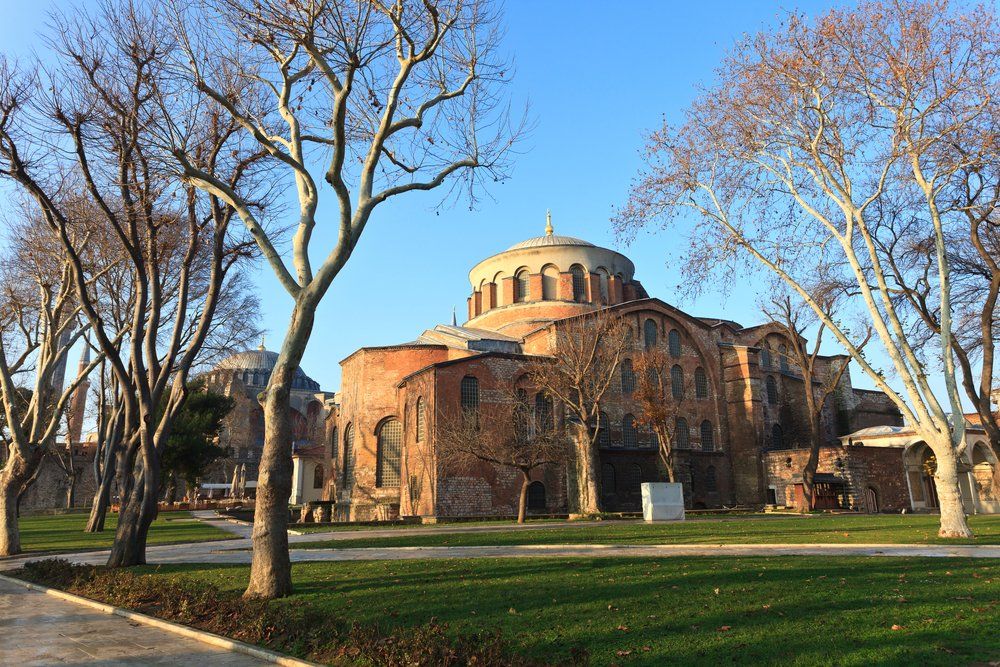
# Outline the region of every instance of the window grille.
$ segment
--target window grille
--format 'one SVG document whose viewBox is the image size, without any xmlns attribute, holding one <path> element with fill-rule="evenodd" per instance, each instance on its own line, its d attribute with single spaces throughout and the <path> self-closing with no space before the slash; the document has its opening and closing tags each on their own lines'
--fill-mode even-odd
<svg viewBox="0 0 1000 667">
<path fill-rule="evenodd" d="M 401 423 L 395 419 L 390 419 L 383 422 L 378 431 L 377 440 L 377 454 L 376 487 L 398 487 L 400 483 L 402 436 L 402 430 Z"/>
</svg>

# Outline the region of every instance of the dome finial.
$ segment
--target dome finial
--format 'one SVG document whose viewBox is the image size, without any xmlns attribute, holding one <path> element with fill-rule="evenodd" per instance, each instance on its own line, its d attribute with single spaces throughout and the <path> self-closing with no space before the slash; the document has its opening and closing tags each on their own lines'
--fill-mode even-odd
<svg viewBox="0 0 1000 667">
<path fill-rule="evenodd" d="M 550 210 L 547 210 L 546 215 L 546 225 L 545 232 L 547 236 L 552 236 L 554 232 L 554 229 L 552 225 L 551 218 L 551 214 Z"/>
<path fill-rule="evenodd" d="M 261 336 L 261 341 L 258 349 L 261 351 L 265 351 L 266 350 L 265 345 L 265 336 L 263 333 Z"/>
</svg>

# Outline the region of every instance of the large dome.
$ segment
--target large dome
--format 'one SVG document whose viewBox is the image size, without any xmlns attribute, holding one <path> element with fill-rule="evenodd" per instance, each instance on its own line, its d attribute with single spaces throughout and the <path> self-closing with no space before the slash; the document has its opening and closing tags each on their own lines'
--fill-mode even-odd
<svg viewBox="0 0 1000 667">
<path fill-rule="evenodd" d="M 278 358 L 278 353 L 264 349 L 262 345 L 258 349 L 242 351 L 224 359 L 216 366 L 216 370 L 233 370 L 242 372 L 244 383 L 249 386 L 258 387 L 266 386 Z M 293 379 L 293 389 L 303 389 L 319 391 L 319 384 L 306 375 L 302 369 L 298 366 Z"/>
<path fill-rule="evenodd" d="M 573 246 L 596 247 L 591 243 L 584 240 L 573 237 L 556 235 L 552 234 L 528 239 L 520 242 L 507 249 L 509 251 L 528 248 L 532 248 L 552 246 Z"/>
</svg>

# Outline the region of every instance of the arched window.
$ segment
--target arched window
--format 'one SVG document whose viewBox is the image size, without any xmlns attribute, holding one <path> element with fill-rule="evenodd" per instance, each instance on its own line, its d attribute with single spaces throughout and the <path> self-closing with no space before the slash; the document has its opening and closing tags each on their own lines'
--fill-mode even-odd
<svg viewBox="0 0 1000 667">
<path fill-rule="evenodd" d="M 671 369 L 671 392 L 674 399 L 680 400 L 684 398 L 684 377 L 683 370 L 680 365 L 674 365 Z"/>
<path fill-rule="evenodd" d="M 681 356 L 681 340 L 679 331 L 673 328 L 668 334 L 668 346 L 670 355 L 676 358 Z"/>
<path fill-rule="evenodd" d="M 322 489 L 324 480 L 324 469 L 322 464 L 318 464 L 314 467 L 313 482 L 313 489 Z"/>
<path fill-rule="evenodd" d="M 771 445 L 772 449 L 780 450 L 784 448 L 783 434 L 783 430 L 780 425 L 776 423 L 772 426 L 771 433 Z"/>
<path fill-rule="evenodd" d="M 788 349 L 786 345 L 782 344 L 779 348 L 779 367 L 782 372 L 789 372 Z"/>
<path fill-rule="evenodd" d="M 703 451 L 713 451 L 715 447 L 714 444 L 714 431 L 712 423 L 708 420 L 704 420 L 700 425 L 701 443 Z"/>
<path fill-rule="evenodd" d="M 597 440 L 598 446 L 603 448 L 611 446 L 611 440 L 610 425 L 607 414 L 605 412 L 601 411 L 598 416 L 598 429 Z"/>
<path fill-rule="evenodd" d="M 772 351 L 769 344 L 765 343 L 761 351 L 761 364 L 763 368 L 770 368 L 773 362 L 772 357 Z"/>
<path fill-rule="evenodd" d="M 542 300 L 553 300 L 557 299 L 558 285 L 560 272 L 556 266 L 549 264 L 542 268 Z"/>
<path fill-rule="evenodd" d="M 699 366 L 696 368 L 694 376 L 695 380 L 696 398 L 701 399 L 708 398 L 708 383 L 707 376 L 703 368 Z"/>
<path fill-rule="evenodd" d="M 685 418 L 681 417 L 676 419 L 674 440 L 678 449 L 688 449 L 690 446 L 690 434 L 688 425 Z"/>
<path fill-rule="evenodd" d="M 586 276 L 585 271 L 582 266 L 576 264 L 569 268 L 572 276 L 573 300 L 577 302 L 583 302 L 587 300 L 586 291 Z"/>
<path fill-rule="evenodd" d="M 622 432 L 623 446 L 626 448 L 638 448 L 638 443 L 634 417 L 630 414 L 626 414 L 623 419 L 622 426 Z"/>
<path fill-rule="evenodd" d="M 778 400 L 778 392 L 776 380 L 773 376 L 767 376 L 765 381 L 767 398 L 768 403 L 772 405 L 777 404 Z"/>
<path fill-rule="evenodd" d="M 629 395 L 635 390 L 635 377 L 632 362 L 630 359 L 626 359 L 621 362 L 621 384 L 622 394 Z"/>
<path fill-rule="evenodd" d="M 527 508 L 529 511 L 542 512 L 546 510 L 546 496 L 544 484 L 539 481 L 533 481 L 528 485 L 527 494 Z"/>
<path fill-rule="evenodd" d="M 336 460 L 339 455 L 339 436 L 338 429 L 335 425 L 331 431 L 331 451 L 333 460 Z M 334 471 L 336 468 L 334 465 Z"/>
<path fill-rule="evenodd" d="M 518 303 L 526 301 L 529 297 L 530 292 L 529 277 L 529 273 L 527 269 L 521 269 L 515 274 L 514 285 L 514 302 Z"/>
<path fill-rule="evenodd" d="M 376 487 L 390 487 L 394 488 L 400 485 L 402 437 L 402 425 L 397 419 L 391 418 L 382 422 L 378 429 L 377 438 L 377 454 Z"/>
<path fill-rule="evenodd" d="M 625 489 L 627 493 L 639 495 L 641 493 L 642 473 L 642 469 L 640 465 L 636 463 L 630 464 L 626 470 Z"/>
<path fill-rule="evenodd" d="M 535 424 L 538 433 L 547 433 L 553 430 L 554 424 L 553 403 L 552 399 L 543 392 L 538 392 L 535 397 Z"/>
<path fill-rule="evenodd" d="M 461 380 L 460 387 L 460 405 L 463 410 L 473 412 L 478 411 L 479 405 L 479 385 L 477 377 L 472 376 L 466 376 Z"/>
<path fill-rule="evenodd" d="M 350 491 L 354 483 L 354 468 L 355 464 L 354 443 L 354 429 L 353 424 L 348 424 L 345 430 L 344 441 L 343 475 L 344 479 L 344 489 Z"/>
<path fill-rule="evenodd" d="M 416 404 L 416 442 L 422 442 L 426 436 L 426 423 L 425 406 L 422 397 L 418 397 Z"/>
<path fill-rule="evenodd" d="M 716 471 L 715 467 L 710 465 L 705 469 L 705 488 L 707 492 L 712 493 L 717 492 L 717 486 Z"/>
<path fill-rule="evenodd" d="M 530 436 L 530 430 L 529 426 L 530 418 L 530 411 L 527 391 L 522 388 L 516 388 L 515 395 L 516 404 L 514 410 L 514 415 L 516 434 L 517 439 L 522 443 L 528 440 Z"/>
<path fill-rule="evenodd" d="M 654 348 L 657 343 L 657 327 L 656 322 L 652 319 L 646 319 L 643 326 L 644 340 L 644 345 L 647 350 Z"/>
<path fill-rule="evenodd" d="M 616 473 L 614 465 L 609 463 L 602 464 L 601 486 L 602 488 L 602 495 L 607 496 L 615 494 L 616 490 Z"/>
</svg>

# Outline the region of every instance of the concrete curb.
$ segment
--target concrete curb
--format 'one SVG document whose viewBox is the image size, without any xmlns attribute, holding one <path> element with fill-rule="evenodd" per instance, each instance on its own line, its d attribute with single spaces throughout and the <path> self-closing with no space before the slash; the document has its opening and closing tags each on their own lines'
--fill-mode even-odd
<svg viewBox="0 0 1000 667">
<path fill-rule="evenodd" d="M 59 590 L 0 574 L 0 580 L 17 585 L 109 614 L 120 616 L 128 620 L 140 623 L 211 645 L 287 667 L 320 667 L 318 663 L 298 659 L 242 642 L 204 631 L 96 601 Z"/>
</svg>

